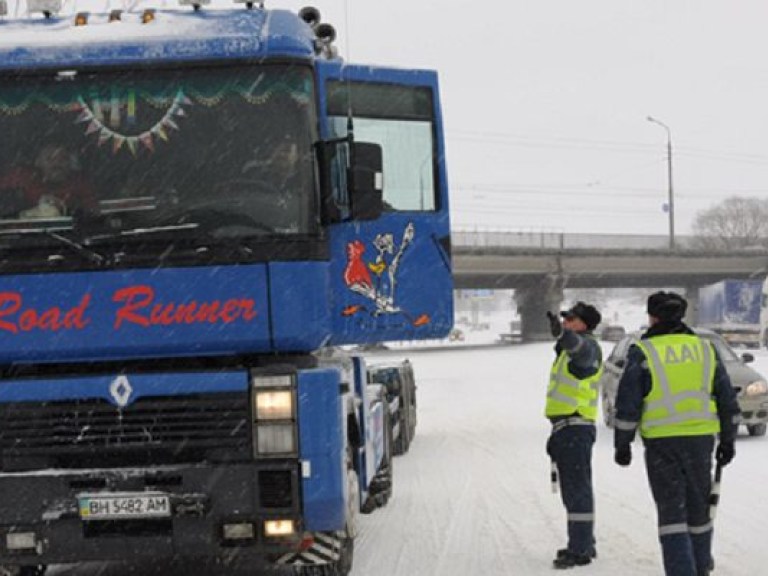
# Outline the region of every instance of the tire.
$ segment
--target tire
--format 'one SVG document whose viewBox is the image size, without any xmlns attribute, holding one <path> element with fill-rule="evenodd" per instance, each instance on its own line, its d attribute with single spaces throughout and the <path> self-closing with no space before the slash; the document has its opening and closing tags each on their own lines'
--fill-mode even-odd
<svg viewBox="0 0 768 576">
<path fill-rule="evenodd" d="M 399 425 L 400 432 L 398 437 L 393 444 L 393 455 L 397 456 L 402 455 L 408 452 L 410 445 L 411 438 L 410 429 L 408 425 L 408 419 L 403 409 L 401 409 L 401 414 L 405 415 L 400 420 L 400 427 Z"/>
<path fill-rule="evenodd" d="M 747 425 L 747 429 L 750 436 L 766 436 L 766 430 L 768 426 L 766 423 L 761 423 L 759 424 L 751 425 Z"/>
<path fill-rule="evenodd" d="M 392 436 L 392 430 L 391 423 L 387 422 L 387 433 L 385 439 L 385 453 L 380 470 L 383 472 L 383 476 L 387 479 L 389 487 L 383 492 L 377 495 L 378 507 L 382 507 L 387 504 L 393 492 L 393 456 L 394 444 Z"/>
<path fill-rule="evenodd" d="M 373 494 L 369 493 L 366 499 L 361 506 L 361 511 L 365 514 L 370 514 L 376 509 L 384 506 L 388 503 L 393 491 L 393 454 L 394 444 L 392 436 L 392 428 L 389 419 L 389 414 L 385 410 L 385 417 L 384 428 L 385 432 L 384 453 L 380 466 L 371 484 L 378 483 L 382 483 L 386 484 L 386 488 Z"/>
</svg>

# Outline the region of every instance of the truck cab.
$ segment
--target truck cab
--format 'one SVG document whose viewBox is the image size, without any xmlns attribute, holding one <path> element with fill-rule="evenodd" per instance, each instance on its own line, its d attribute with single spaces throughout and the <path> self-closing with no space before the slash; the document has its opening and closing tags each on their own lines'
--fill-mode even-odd
<svg viewBox="0 0 768 576">
<path fill-rule="evenodd" d="M 314 352 L 325 346 L 443 337 L 452 327 L 452 292 L 447 183 L 437 74 L 431 71 L 355 65 L 341 60 L 333 43 L 336 31 L 312 8 L 297 13 L 247 4 L 225 10 L 207 10 L 204 2 L 175 9 L 66 14 L 58 0 L 29 0 L 29 18 L 0 20 L 0 299 L 0 544 L 0 566 L 29 575 L 49 564 L 197 555 L 219 559 L 236 547 L 256 565 L 296 564 L 296 571 L 349 572 L 356 508 L 389 499 L 383 419 L 367 395 L 365 366 L 320 363 Z"/>
</svg>

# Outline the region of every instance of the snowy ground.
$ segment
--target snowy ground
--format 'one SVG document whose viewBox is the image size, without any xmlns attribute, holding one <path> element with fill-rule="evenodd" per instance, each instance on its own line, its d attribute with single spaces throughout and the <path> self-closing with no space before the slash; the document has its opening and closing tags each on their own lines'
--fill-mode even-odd
<svg viewBox="0 0 768 576">
<path fill-rule="evenodd" d="M 533 344 L 499 349 L 424 353 L 412 358 L 419 377 L 420 427 L 410 453 L 396 461 L 396 497 L 388 507 L 365 523 L 353 574 L 360 576 L 454 576 L 477 574 L 533 576 L 552 573 L 551 560 L 555 549 L 563 545 L 565 521 L 559 498 L 551 493 L 548 478 L 548 462 L 543 448 L 549 429 L 542 415 L 545 381 L 552 352 L 549 344 Z M 656 575 L 661 573 L 655 513 L 644 472 L 641 445 L 635 447 L 635 460 L 629 469 L 621 469 L 612 462 L 612 434 L 601 426 L 594 459 L 598 522 L 597 529 L 599 560 L 585 571 L 595 575 Z M 737 447 L 737 459 L 724 473 L 722 502 L 716 522 L 715 553 L 719 575 L 764 574 L 768 555 L 765 543 L 768 503 L 763 490 L 768 489 L 768 438 L 741 437 Z M 768 354 L 759 352 L 755 368 L 768 373 Z"/>
<path fill-rule="evenodd" d="M 357 543 L 353 576 L 532 576 L 552 574 L 551 561 L 555 550 L 564 545 L 565 519 L 559 496 L 550 492 L 548 460 L 543 450 L 549 427 L 542 414 L 545 384 L 552 356 L 550 344 L 527 344 L 500 348 L 409 353 L 418 376 L 419 428 L 409 453 L 395 460 L 395 496 L 387 507 L 362 518 L 362 532 Z M 599 559 L 591 566 L 577 571 L 596 576 L 656 576 L 662 573 L 656 534 L 656 518 L 643 467 L 641 446 L 635 446 L 635 460 L 629 469 L 621 469 L 612 462 L 612 434 L 601 425 L 594 455 Z M 737 459 L 724 471 L 723 488 L 715 535 L 716 574 L 731 576 L 766 574 L 768 528 L 768 438 L 741 437 L 737 445 Z M 63 575 L 147 574 L 143 571 L 83 567 L 53 571 Z M 768 352 L 758 351 L 754 367 L 768 375 Z M 198 576 L 200 570 L 185 571 Z"/>
</svg>

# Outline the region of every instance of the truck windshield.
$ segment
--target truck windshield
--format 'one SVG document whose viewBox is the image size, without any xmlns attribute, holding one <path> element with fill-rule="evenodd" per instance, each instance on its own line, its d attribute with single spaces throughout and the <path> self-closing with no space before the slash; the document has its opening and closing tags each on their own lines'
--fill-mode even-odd
<svg viewBox="0 0 768 576">
<path fill-rule="evenodd" d="M 317 227 L 313 151 L 316 126 L 312 75 L 308 67 L 263 65 L 174 69 L 170 70 L 84 71 L 65 70 L 38 75 L 0 76 L 0 240 L 4 246 L 61 245 L 56 235 L 81 245 L 107 245 L 117 237 L 123 246 L 138 237 L 168 236 L 175 240 L 227 241 L 314 233 Z"/>
</svg>

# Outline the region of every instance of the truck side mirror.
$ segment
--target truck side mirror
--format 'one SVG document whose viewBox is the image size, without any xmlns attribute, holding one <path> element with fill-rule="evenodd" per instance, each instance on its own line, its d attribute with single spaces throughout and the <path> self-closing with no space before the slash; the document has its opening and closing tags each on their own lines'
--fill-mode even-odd
<svg viewBox="0 0 768 576">
<path fill-rule="evenodd" d="M 352 154 L 350 186 L 351 214 L 353 220 L 374 220 L 380 217 L 383 210 L 383 161 L 381 145 L 364 142 L 354 142 L 352 146 Z"/>
<path fill-rule="evenodd" d="M 318 160 L 321 191 L 321 220 L 327 224 L 353 220 L 373 220 L 378 218 L 383 210 L 383 171 L 382 148 L 377 144 L 362 142 L 351 142 L 346 138 L 317 142 L 315 147 Z"/>
</svg>

